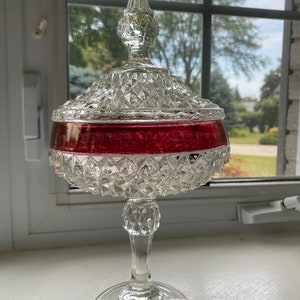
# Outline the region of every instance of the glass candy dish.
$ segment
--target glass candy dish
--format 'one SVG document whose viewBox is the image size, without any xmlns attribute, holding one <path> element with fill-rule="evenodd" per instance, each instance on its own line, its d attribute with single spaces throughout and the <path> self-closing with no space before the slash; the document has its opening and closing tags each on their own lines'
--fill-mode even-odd
<svg viewBox="0 0 300 300">
<path fill-rule="evenodd" d="M 124 197 L 128 199 L 123 210 L 123 227 L 128 231 L 132 248 L 132 275 L 130 281 L 114 286 L 98 296 L 97 300 L 156 300 L 187 299 L 179 292 L 170 286 L 156 282 L 152 282 L 149 269 L 149 255 L 154 232 L 158 229 L 160 220 L 159 208 L 155 200 L 157 196 L 175 194 L 197 188 L 206 183 L 212 176 L 221 171 L 224 165 L 229 159 L 230 148 L 223 121 L 224 117 L 223 109 L 194 93 L 177 78 L 169 74 L 167 70 L 155 67 L 148 57 L 148 50 L 158 34 L 158 25 L 146 0 L 130 0 L 118 26 L 118 31 L 123 43 L 127 46 L 129 54 L 128 62 L 122 67 L 115 69 L 97 81 L 81 95 L 74 100 L 69 100 L 54 111 L 52 119 L 54 123 L 50 145 L 50 164 L 58 175 L 87 192 L 118 197 Z"/>
</svg>

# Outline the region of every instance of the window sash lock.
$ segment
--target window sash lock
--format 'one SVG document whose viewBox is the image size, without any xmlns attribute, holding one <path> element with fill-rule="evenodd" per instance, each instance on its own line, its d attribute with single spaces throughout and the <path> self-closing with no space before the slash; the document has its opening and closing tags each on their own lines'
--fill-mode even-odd
<svg viewBox="0 0 300 300">
<path fill-rule="evenodd" d="M 300 221 L 300 195 L 298 196 L 294 196 L 288 197 L 282 200 L 268 201 L 252 203 L 242 203 L 238 204 L 237 208 L 238 214 L 238 220 L 244 224 L 274 223 L 279 222 Z"/>
</svg>

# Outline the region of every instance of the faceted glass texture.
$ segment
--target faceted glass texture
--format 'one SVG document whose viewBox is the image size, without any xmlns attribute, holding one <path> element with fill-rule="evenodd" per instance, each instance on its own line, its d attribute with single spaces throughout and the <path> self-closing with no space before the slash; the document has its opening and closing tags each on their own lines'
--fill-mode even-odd
<svg viewBox="0 0 300 300">
<path fill-rule="evenodd" d="M 175 194 L 197 188 L 204 184 L 216 173 L 221 171 L 224 165 L 229 159 L 229 145 L 223 122 L 224 111 L 208 100 L 201 98 L 175 77 L 170 75 L 166 70 L 154 67 L 148 57 L 148 49 L 158 33 L 158 25 L 146 0 L 130 0 L 119 23 L 118 30 L 123 42 L 129 49 L 129 61 L 124 67 L 114 70 L 94 83 L 91 87 L 73 101 L 68 101 L 53 112 L 54 124 L 50 147 L 50 164 L 58 175 L 87 192 L 97 194 L 128 198 L 122 214 L 124 228 L 129 232 L 132 254 L 132 272 L 130 281 L 115 286 L 101 293 L 96 300 L 186 300 L 185 296 L 172 287 L 152 281 L 149 269 L 149 257 L 153 235 L 160 225 L 159 207 L 155 201 L 156 196 Z"/>
<path fill-rule="evenodd" d="M 58 175 L 65 178 L 69 183 L 74 184 L 80 187 L 85 191 L 95 194 L 118 196 L 129 198 L 153 198 L 159 195 L 175 194 L 197 188 L 204 184 L 216 173 L 220 172 L 225 164 L 229 159 L 229 146 L 223 146 L 205 151 L 146 155 L 97 155 L 75 154 L 50 150 L 50 163 Z"/>
<path fill-rule="evenodd" d="M 209 100 L 205 99 L 194 93 L 181 81 L 177 78 L 169 74 L 166 70 L 147 65 L 147 64 L 136 63 L 127 65 L 121 68 L 114 70 L 97 81 L 81 95 L 74 100 L 70 100 L 54 111 L 52 118 L 54 122 L 82 121 L 87 122 L 103 122 L 144 120 L 156 121 L 197 120 L 206 121 L 224 119 L 224 114 L 223 110 Z"/>
</svg>

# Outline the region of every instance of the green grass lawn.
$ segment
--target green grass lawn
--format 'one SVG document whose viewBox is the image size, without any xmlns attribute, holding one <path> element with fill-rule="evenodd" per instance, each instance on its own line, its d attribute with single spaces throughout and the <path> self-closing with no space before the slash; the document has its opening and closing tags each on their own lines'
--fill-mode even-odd
<svg viewBox="0 0 300 300">
<path fill-rule="evenodd" d="M 248 136 L 244 137 L 230 137 L 229 139 L 231 144 L 259 144 L 259 140 L 262 136 L 264 134 L 260 133 L 249 133 Z"/>
<path fill-rule="evenodd" d="M 230 162 L 225 168 L 225 172 L 220 176 L 223 177 L 270 177 L 276 175 L 276 157 L 260 156 L 247 155 L 243 155 L 233 154 Z M 259 139 L 264 135 L 261 133 L 251 133 L 249 132 L 246 137 L 229 137 L 230 144 L 240 144 L 259 145 Z"/>
<path fill-rule="evenodd" d="M 246 171 L 247 172 L 248 172 L 251 177 L 272 176 L 276 176 L 276 157 L 251 156 L 249 155 L 235 155 L 243 160 L 240 163 L 240 167 Z"/>
<path fill-rule="evenodd" d="M 225 169 L 226 174 L 221 174 L 221 177 L 267 177 L 276 175 L 276 157 L 255 156 L 247 155 L 240 155 L 234 154 Z"/>
</svg>

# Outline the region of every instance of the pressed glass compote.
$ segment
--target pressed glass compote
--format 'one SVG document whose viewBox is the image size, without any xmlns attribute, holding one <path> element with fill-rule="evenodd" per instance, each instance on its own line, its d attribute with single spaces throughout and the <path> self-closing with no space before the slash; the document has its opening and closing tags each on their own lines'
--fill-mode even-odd
<svg viewBox="0 0 300 300">
<path fill-rule="evenodd" d="M 197 188 L 204 184 L 215 174 L 221 171 L 224 165 L 229 159 L 230 148 L 223 122 L 224 114 L 223 109 L 194 93 L 177 78 L 169 74 L 167 70 L 155 67 L 148 57 L 148 50 L 158 33 L 158 25 L 146 0 L 130 0 L 118 25 L 118 32 L 129 53 L 129 60 L 123 67 L 115 69 L 97 81 L 81 95 L 74 100 L 69 100 L 53 112 L 54 123 L 50 147 L 50 164 L 58 175 L 87 192 L 128 198 L 122 213 L 124 227 L 129 233 L 132 251 L 132 273 L 130 281 L 115 286 L 98 295 L 97 300 L 179 300 L 186 299 L 179 291 L 165 284 L 151 281 L 149 267 L 149 257 L 153 235 L 159 226 L 160 218 L 159 207 L 155 200 L 157 196 L 175 194 Z"/>
</svg>

